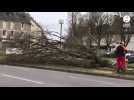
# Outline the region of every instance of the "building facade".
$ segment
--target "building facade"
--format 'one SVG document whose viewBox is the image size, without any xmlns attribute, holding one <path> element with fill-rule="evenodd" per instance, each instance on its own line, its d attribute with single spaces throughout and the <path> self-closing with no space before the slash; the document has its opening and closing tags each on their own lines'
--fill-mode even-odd
<svg viewBox="0 0 134 100">
<path fill-rule="evenodd" d="M 26 14 L 21 12 L 20 13 L 18 12 L 1 12 L 0 15 L 0 35 L 1 37 L 5 37 L 10 34 L 12 35 L 18 32 L 20 33 L 21 32 L 31 32 L 31 27 L 30 18 L 29 20 L 28 16 L 24 15 Z"/>
<path fill-rule="evenodd" d="M 35 32 L 36 33 L 37 31 L 41 31 L 41 28 L 37 22 L 27 13 L 23 12 L 0 12 L 0 48 L 2 48 L 2 44 L 9 39 L 13 38 L 15 34 L 21 33 L 25 33 L 30 34 Z"/>
</svg>

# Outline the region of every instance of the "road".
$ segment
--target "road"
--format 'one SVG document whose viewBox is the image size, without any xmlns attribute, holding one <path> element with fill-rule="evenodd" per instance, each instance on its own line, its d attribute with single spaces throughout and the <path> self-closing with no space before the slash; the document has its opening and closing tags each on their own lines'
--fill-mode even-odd
<svg viewBox="0 0 134 100">
<path fill-rule="evenodd" d="M 98 76 L 88 75 L 78 74 L 63 72 L 47 70 L 38 69 L 30 68 L 19 67 L 3 65 L 0 65 L 0 87 L 133 87 L 134 85 L 134 81 L 121 79 L 119 78 L 110 78 Z"/>
</svg>

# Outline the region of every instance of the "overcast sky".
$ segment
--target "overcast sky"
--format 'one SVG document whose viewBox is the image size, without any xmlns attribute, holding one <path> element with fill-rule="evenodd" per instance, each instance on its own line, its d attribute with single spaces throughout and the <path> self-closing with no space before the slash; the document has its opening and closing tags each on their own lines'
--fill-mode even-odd
<svg viewBox="0 0 134 100">
<path fill-rule="evenodd" d="M 50 30 L 52 31 L 56 31 L 59 32 L 60 30 L 60 28 L 59 19 L 63 19 L 64 20 L 63 31 L 64 32 L 66 32 L 67 28 L 67 12 L 29 12 L 34 19 L 38 22 L 45 27 L 46 27 Z"/>
<path fill-rule="evenodd" d="M 63 35 L 65 33 L 66 36 L 67 32 L 67 27 L 68 29 L 67 24 L 67 12 L 29 12 L 32 17 L 39 23 L 44 26 L 42 27 L 45 28 L 49 29 L 49 31 L 53 31 L 60 32 L 60 27 L 59 20 L 62 19 L 64 20 L 63 29 Z M 84 14 L 86 12 L 80 12 Z"/>
<path fill-rule="evenodd" d="M 47 26 L 48 29 L 51 30 L 59 32 L 60 28 L 59 21 L 58 23 L 59 19 L 63 19 L 64 20 L 63 31 L 66 32 L 67 28 L 67 12 L 29 12 L 34 19 L 41 24 L 45 26 Z M 112 14 L 114 12 L 108 12 Z M 82 12 L 80 13 L 84 13 L 86 12 Z"/>
</svg>

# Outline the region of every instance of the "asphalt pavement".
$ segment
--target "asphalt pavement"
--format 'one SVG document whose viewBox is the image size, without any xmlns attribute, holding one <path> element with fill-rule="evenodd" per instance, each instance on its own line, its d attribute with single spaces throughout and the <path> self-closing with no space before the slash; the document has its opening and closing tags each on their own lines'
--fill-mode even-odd
<svg viewBox="0 0 134 100">
<path fill-rule="evenodd" d="M 89 75 L 79 74 L 63 72 L 57 71 L 47 70 L 31 68 L 22 67 L 16 66 L 0 65 L 0 87 L 133 87 L 134 85 L 134 81 L 130 80 L 126 80 L 119 77 L 117 78 L 113 78 L 98 76 Z"/>
</svg>

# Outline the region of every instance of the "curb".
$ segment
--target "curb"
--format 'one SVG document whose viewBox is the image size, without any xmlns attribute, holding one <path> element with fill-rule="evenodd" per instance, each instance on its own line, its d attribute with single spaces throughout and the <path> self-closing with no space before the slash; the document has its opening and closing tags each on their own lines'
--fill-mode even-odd
<svg viewBox="0 0 134 100">
<path fill-rule="evenodd" d="M 113 74 L 112 75 L 110 74 L 111 75 L 107 74 L 103 73 L 105 74 L 100 73 L 90 72 L 85 72 L 76 70 L 72 70 L 68 69 L 67 71 L 67 69 L 57 68 L 53 68 L 49 67 L 51 68 L 46 67 L 48 68 L 39 66 L 37 67 L 36 65 L 32 65 L 20 64 L 2 64 L 5 65 L 10 65 L 14 66 L 27 67 L 31 68 L 44 69 L 48 70 L 59 71 L 73 73 L 79 74 L 92 75 L 101 76 L 115 78 L 119 78 L 127 80 L 134 80 L 134 75 L 130 75 L 126 74 L 127 75 L 117 74 Z"/>
</svg>

